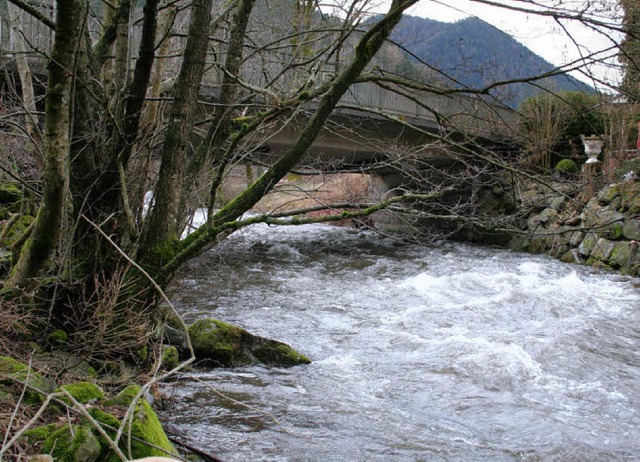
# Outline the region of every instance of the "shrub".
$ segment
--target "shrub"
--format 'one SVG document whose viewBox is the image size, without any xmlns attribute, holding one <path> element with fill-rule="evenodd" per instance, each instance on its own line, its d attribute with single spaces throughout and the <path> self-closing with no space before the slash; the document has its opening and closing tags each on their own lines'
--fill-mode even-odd
<svg viewBox="0 0 640 462">
<path fill-rule="evenodd" d="M 576 174 L 579 172 L 579 168 L 573 160 L 569 159 L 563 159 L 557 163 L 555 169 L 560 172 L 567 174 Z"/>
<path fill-rule="evenodd" d="M 519 109 L 521 120 L 518 137 L 522 143 L 529 158 L 536 161 L 543 167 L 550 167 L 555 159 L 584 154 L 580 135 L 590 136 L 604 133 L 604 119 L 600 109 L 599 100 L 596 95 L 579 92 L 562 92 L 557 94 L 551 93 L 543 93 L 532 97 L 522 102 Z"/>
</svg>

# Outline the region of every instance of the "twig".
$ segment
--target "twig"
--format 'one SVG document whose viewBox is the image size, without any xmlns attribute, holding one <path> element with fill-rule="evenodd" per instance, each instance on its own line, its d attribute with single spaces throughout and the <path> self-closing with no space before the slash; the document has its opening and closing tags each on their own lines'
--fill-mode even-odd
<svg viewBox="0 0 640 462">
<path fill-rule="evenodd" d="M 151 284 L 158 292 L 179 320 L 186 334 L 187 344 L 191 357 L 195 360 L 195 355 L 188 332 L 188 328 L 175 308 L 168 298 L 163 290 L 147 272 L 121 249 L 101 228 L 83 214 L 82 213 L 82 218 L 88 222 L 95 229 L 114 247 L 116 251 L 139 271 L 140 271 Z"/>
<path fill-rule="evenodd" d="M 18 213 L 14 213 L 16 214 L 12 214 L 5 226 L 0 233 L 0 242 L 2 242 L 13 226 L 18 220 L 20 218 L 20 214 Z"/>
</svg>

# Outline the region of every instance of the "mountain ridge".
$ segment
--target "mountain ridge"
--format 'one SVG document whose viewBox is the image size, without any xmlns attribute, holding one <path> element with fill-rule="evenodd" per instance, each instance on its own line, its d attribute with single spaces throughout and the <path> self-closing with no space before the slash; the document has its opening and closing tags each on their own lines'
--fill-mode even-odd
<svg viewBox="0 0 640 462">
<path fill-rule="evenodd" d="M 450 23 L 413 16 L 404 16 L 391 35 L 391 40 L 399 44 L 412 54 L 409 59 L 415 63 L 422 61 L 439 70 L 446 76 L 447 84 L 453 86 L 481 89 L 497 81 L 506 81 L 526 79 L 554 72 L 557 68 L 529 49 L 507 33 L 475 17 L 469 17 Z M 511 83 L 492 90 L 493 96 L 514 107 L 527 98 L 548 89 L 554 91 L 580 91 L 590 93 L 596 91 L 590 86 L 569 75 L 562 74 L 543 78 L 530 83 L 520 82 Z"/>
</svg>

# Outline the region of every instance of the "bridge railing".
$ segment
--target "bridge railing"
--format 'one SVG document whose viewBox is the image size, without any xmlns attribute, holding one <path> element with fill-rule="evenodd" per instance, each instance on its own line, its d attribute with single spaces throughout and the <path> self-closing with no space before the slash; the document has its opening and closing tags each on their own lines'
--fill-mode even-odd
<svg viewBox="0 0 640 462">
<path fill-rule="evenodd" d="M 421 124 L 436 124 L 444 130 L 453 129 L 474 133 L 480 135 L 488 135 L 506 126 L 514 121 L 515 115 L 511 109 L 490 104 L 479 97 L 456 94 L 448 95 L 442 95 L 431 93 L 413 93 L 408 97 L 370 82 L 353 84 L 340 102 L 345 104 L 359 106 L 365 109 L 374 109 L 389 114 L 405 118 L 411 118 Z"/>
</svg>

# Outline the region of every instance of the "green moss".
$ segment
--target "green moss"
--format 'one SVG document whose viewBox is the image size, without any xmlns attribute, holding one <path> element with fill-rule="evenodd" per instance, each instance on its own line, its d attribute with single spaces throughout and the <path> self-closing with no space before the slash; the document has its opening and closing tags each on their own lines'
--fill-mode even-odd
<svg viewBox="0 0 640 462">
<path fill-rule="evenodd" d="M 288 345 L 274 341 L 274 344 L 268 344 L 254 351 L 254 355 L 264 363 L 267 364 L 275 364 L 286 367 L 304 364 L 310 364 L 311 360 L 306 356 L 298 352 Z"/>
<path fill-rule="evenodd" d="M 17 202 L 21 200 L 23 194 L 21 189 L 17 185 L 13 183 L 0 183 L 0 204 L 8 204 Z"/>
<path fill-rule="evenodd" d="M 71 462 L 93 460 L 97 460 L 101 451 L 101 446 L 98 440 L 89 427 L 80 425 L 53 424 L 26 431 L 25 436 L 32 445 L 42 445 L 40 452 L 44 454 L 50 454 L 56 461 L 67 462 Z"/>
<path fill-rule="evenodd" d="M 620 197 L 620 184 L 611 184 L 606 186 L 598 192 L 597 197 L 599 203 L 604 205 L 609 204 L 617 198 Z"/>
<path fill-rule="evenodd" d="M 108 406 L 115 405 L 125 406 L 129 406 L 140 390 L 140 387 L 137 385 L 130 385 L 124 389 L 106 403 Z"/>
<path fill-rule="evenodd" d="M 51 454 L 56 461 L 98 460 L 115 462 L 119 460 L 102 436 L 96 431 L 88 421 L 84 419 L 70 427 L 68 423 L 57 423 L 32 429 L 25 433 L 25 437 L 29 445 L 39 449 L 41 453 Z M 121 450 L 127 455 L 129 446 L 128 435 L 131 434 L 131 458 L 142 458 L 152 456 L 165 456 L 176 453 L 150 404 L 144 399 L 139 399 L 132 414 L 133 418 L 131 423 L 127 422 L 120 445 Z M 122 415 L 124 409 L 128 407 L 140 390 L 139 386 L 132 384 L 112 399 L 87 409 L 90 415 L 101 424 L 108 435 L 113 438 L 122 423 L 106 406 L 111 406 L 118 415 Z M 63 386 L 80 401 L 85 402 L 92 397 L 98 398 L 104 395 L 94 384 L 80 382 Z"/>
<path fill-rule="evenodd" d="M 164 346 L 162 354 L 162 364 L 165 369 L 169 370 L 173 369 L 179 365 L 179 354 L 178 349 L 174 346 Z"/>
<path fill-rule="evenodd" d="M 136 351 L 135 354 L 136 358 L 138 361 L 143 362 L 147 360 L 148 356 L 148 348 L 146 345 Z"/>
<path fill-rule="evenodd" d="M 242 330 L 235 326 L 213 319 L 204 319 L 196 322 L 189 327 L 188 331 L 197 357 L 205 358 L 223 365 L 233 365 L 248 359 L 243 355 L 241 343 L 242 335 Z"/>
<path fill-rule="evenodd" d="M 77 382 L 65 385 L 60 388 L 65 390 L 78 401 L 83 404 L 95 400 L 100 400 L 104 398 L 104 393 L 100 387 L 93 383 L 84 381 L 82 382 Z"/>
<path fill-rule="evenodd" d="M 20 391 L 23 387 L 22 382 L 26 382 L 30 386 L 25 392 L 25 401 L 29 404 L 39 403 L 43 401 L 46 394 L 52 392 L 56 387 L 55 383 L 51 380 L 39 373 L 29 369 L 27 365 L 8 357 L 0 356 L 0 374 L 9 378 L 7 379 L 0 379 L 0 383 L 17 387 Z M 41 390 L 41 394 L 33 389 Z"/>
<path fill-rule="evenodd" d="M 563 159 L 556 164 L 555 169 L 561 173 L 570 174 L 576 174 L 579 172 L 579 168 L 573 160 L 569 159 Z"/>
<path fill-rule="evenodd" d="M 137 438 L 131 441 L 132 454 L 133 458 L 140 458 L 152 456 L 166 456 L 167 453 L 174 454 L 175 450 L 172 445 L 162 427 L 160 421 L 148 402 L 143 398 L 138 400 L 135 408 L 134 417 L 131 427 L 131 433 L 132 437 Z M 129 406 L 140 390 L 140 387 L 136 385 L 130 385 L 113 399 L 108 402 L 112 405 Z M 124 433 L 127 436 L 129 432 L 128 423 Z M 114 454 L 109 460 L 118 461 Z M 121 447 L 125 448 L 127 445 L 124 440 Z M 115 425 L 112 423 L 108 424 L 115 427 L 121 424 Z"/>
<path fill-rule="evenodd" d="M 209 361 L 221 366 L 236 366 L 261 362 L 266 364 L 287 367 L 302 364 L 307 364 L 311 362 L 307 357 L 297 352 L 289 346 L 281 342 L 253 335 L 243 329 L 215 319 L 203 319 L 189 326 L 189 333 L 196 357 L 201 360 Z"/>
<path fill-rule="evenodd" d="M 153 252 L 154 257 L 154 261 L 160 266 L 168 262 L 175 256 L 179 249 L 180 244 L 178 239 L 168 239 L 160 244 L 154 247 Z"/>
<path fill-rule="evenodd" d="M 232 129 L 236 130 L 240 129 L 245 125 L 249 126 L 248 125 L 253 119 L 253 117 L 239 117 L 235 118 L 231 118 L 231 125 Z"/>
<path fill-rule="evenodd" d="M 7 375 L 11 376 L 19 372 L 26 371 L 28 368 L 28 366 L 13 359 L 5 356 L 0 356 L 0 374 Z"/>
<path fill-rule="evenodd" d="M 49 437 L 51 433 L 60 428 L 61 424 L 51 424 L 42 426 L 30 429 L 25 432 L 25 436 L 31 444 L 35 444 L 39 442 L 43 442 L 47 438 Z"/>
<path fill-rule="evenodd" d="M 624 234 L 623 229 L 623 225 L 620 223 L 616 223 L 612 231 L 612 237 L 614 240 L 618 240 L 623 238 Z"/>
<path fill-rule="evenodd" d="M 96 407 L 92 407 L 88 409 L 89 414 L 97 421 L 115 429 L 119 427 L 120 423 L 118 419 L 114 416 Z"/>
<path fill-rule="evenodd" d="M 60 329 L 56 329 L 47 336 L 47 340 L 49 344 L 56 346 L 62 345 L 66 343 L 68 339 L 67 333 Z"/>
</svg>

